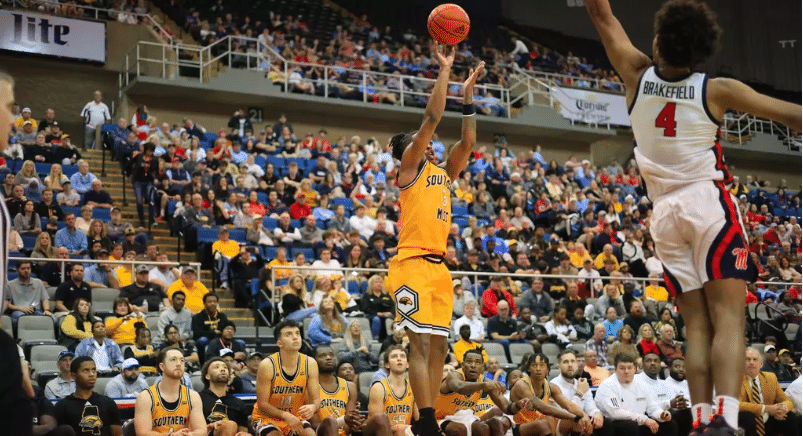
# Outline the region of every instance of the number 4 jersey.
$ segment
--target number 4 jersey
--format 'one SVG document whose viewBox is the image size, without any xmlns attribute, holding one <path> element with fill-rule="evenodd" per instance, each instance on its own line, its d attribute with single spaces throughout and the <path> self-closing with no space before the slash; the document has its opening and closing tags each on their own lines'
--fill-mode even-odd
<svg viewBox="0 0 803 436">
<path fill-rule="evenodd" d="M 629 109 L 636 145 L 634 153 L 650 199 L 655 201 L 664 195 L 689 184 L 702 181 L 721 181 L 727 184 L 731 182 L 731 176 L 725 164 L 719 140 L 720 121 L 716 120 L 708 108 L 706 97 L 708 77 L 701 73 L 694 73 L 669 80 L 661 76 L 657 68 L 653 66 L 645 70 L 640 79 L 637 91 Z"/>
</svg>

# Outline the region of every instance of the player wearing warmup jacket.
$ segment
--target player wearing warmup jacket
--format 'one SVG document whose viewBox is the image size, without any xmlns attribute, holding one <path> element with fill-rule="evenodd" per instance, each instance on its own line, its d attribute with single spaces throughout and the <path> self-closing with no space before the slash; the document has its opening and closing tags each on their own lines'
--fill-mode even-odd
<svg viewBox="0 0 803 436">
<path fill-rule="evenodd" d="M 384 358 L 384 367 L 389 368 L 389 373 L 387 377 L 373 383 L 369 395 L 368 416 L 369 420 L 382 415 L 387 416 L 394 436 L 403 436 L 411 425 L 412 421 L 418 419 L 418 410 L 414 401 L 414 396 L 406 375 L 408 367 L 407 352 L 400 346 L 395 345 L 388 348 Z"/>
<path fill-rule="evenodd" d="M 137 436 L 153 436 L 171 434 L 206 436 L 206 423 L 203 416 L 202 403 L 199 394 L 183 385 L 181 381 L 184 375 L 185 363 L 183 353 L 177 349 L 167 349 L 162 351 L 159 367 L 163 378 L 146 390 L 139 393 L 136 400 L 135 407 L 134 425 Z"/>
<path fill-rule="evenodd" d="M 389 143 L 393 157 L 401 161 L 397 180 L 400 191 L 400 207 L 398 252 L 389 265 L 388 280 L 396 303 L 397 321 L 409 331 L 410 346 L 410 380 L 422 418 L 412 428 L 413 434 L 435 434 L 438 430 L 433 408 L 442 375 L 442 364 L 445 359 L 453 303 L 451 274 L 443 263 L 451 222 L 450 185 L 465 167 L 476 141 L 476 123 L 472 99 L 473 87 L 484 66 L 483 62 L 470 71 L 464 85 L 462 137 L 450 150 L 444 163 L 439 164 L 431 143 L 432 136 L 443 114 L 449 78 L 456 48 L 446 48 L 441 52 L 434 42 L 432 48 L 440 67 L 440 71 L 425 111 L 424 119 L 418 131 L 395 135 Z"/>
<path fill-rule="evenodd" d="M 524 434 L 526 429 L 535 424 L 545 425 L 545 431 L 537 434 L 544 435 L 558 434 L 556 430 L 560 430 L 562 435 L 572 431 L 578 431 L 588 435 L 593 430 L 591 420 L 580 407 L 563 396 L 560 389 L 545 380 L 550 368 L 548 359 L 543 353 L 536 353 L 528 357 L 523 366 L 526 372 L 511 389 L 510 400 L 515 402 L 525 398 L 529 398 L 533 407 L 523 409 L 514 415 L 514 423 L 521 425 L 521 433 Z M 561 408 L 554 407 L 549 405 L 550 400 L 554 400 Z"/>
<path fill-rule="evenodd" d="M 358 392 L 355 384 L 335 375 L 337 363 L 333 349 L 328 345 L 318 345 L 314 351 L 314 357 L 318 365 L 319 375 L 321 407 L 311 422 L 318 436 L 344 436 L 357 433 L 366 436 L 390 436 L 392 432 L 389 421 L 386 415 L 376 415 L 367 420 L 362 416 L 357 406 L 357 400 Z"/>
<path fill-rule="evenodd" d="M 655 34 L 652 59 L 633 46 L 621 24 L 613 14 L 608 0 L 584 0 L 589 15 L 601 38 L 610 61 L 624 82 L 636 144 L 635 155 L 653 210 L 650 232 L 655 244 L 656 255 L 663 264 L 668 291 L 675 295 L 688 332 L 687 361 L 690 392 L 696 433 L 709 426 L 714 434 L 733 435 L 737 426 L 740 384 L 744 370 L 741 363 L 744 352 L 744 297 L 746 282 L 755 279 L 756 267 L 749 257 L 746 235 L 734 196 L 728 190 L 733 180 L 723 159 L 719 130 L 725 111 L 731 109 L 782 123 L 796 131 L 803 129 L 800 106 L 761 95 L 737 80 L 725 78 L 712 78 L 692 70 L 715 51 L 721 34 L 715 15 L 704 2 L 693 0 L 670 0 L 655 14 Z M 712 418 L 711 394 L 716 391 Z"/>
<path fill-rule="evenodd" d="M 287 436 L 293 433 L 297 436 L 311 436 L 315 434 L 308 421 L 317 413 L 320 407 L 320 387 L 318 381 L 318 366 L 314 359 L 299 353 L 302 343 L 300 328 L 297 322 L 286 320 L 279 323 L 273 331 L 279 351 L 264 359 L 259 366 L 256 385 L 257 399 L 252 415 L 252 429 L 259 436 Z"/>
</svg>

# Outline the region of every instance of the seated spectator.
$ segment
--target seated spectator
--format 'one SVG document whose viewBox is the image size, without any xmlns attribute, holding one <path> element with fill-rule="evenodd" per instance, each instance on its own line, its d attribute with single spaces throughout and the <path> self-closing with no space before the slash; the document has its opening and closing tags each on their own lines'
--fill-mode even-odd
<svg viewBox="0 0 803 436">
<path fill-rule="evenodd" d="M 361 237 L 369 240 L 373 234 L 377 226 L 377 221 L 374 219 L 366 215 L 365 206 L 360 204 L 355 207 L 354 214 L 349 220 L 350 227 L 354 230 L 358 231 Z"/>
<path fill-rule="evenodd" d="M 483 292 L 482 299 L 482 307 L 481 314 L 485 317 L 492 317 L 498 313 L 497 306 L 499 302 L 506 301 L 514 316 L 518 316 L 518 313 L 513 296 L 508 291 L 504 289 L 502 279 L 498 276 L 494 276 L 491 280 L 490 287 Z"/>
<path fill-rule="evenodd" d="M 273 232 L 264 227 L 264 223 L 262 219 L 254 219 L 251 226 L 247 228 L 246 237 L 247 241 L 252 245 L 256 245 L 261 248 L 264 256 L 265 251 L 265 247 L 278 245 L 274 238 Z"/>
<path fill-rule="evenodd" d="M 572 324 L 567 318 L 567 312 L 566 308 L 562 306 L 555 307 L 553 314 L 552 319 L 545 324 L 546 329 L 548 334 L 555 337 L 559 345 L 566 347 L 570 347 L 572 343 L 577 340 L 577 334 Z"/>
<path fill-rule="evenodd" d="M 368 286 L 367 290 L 360 300 L 360 309 L 371 322 L 371 332 L 374 340 L 384 341 L 387 336 L 387 332 L 386 325 L 388 321 L 395 319 L 395 305 L 393 300 L 389 294 L 385 292 L 383 279 L 378 275 L 374 275 L 368 281 Z"/>
<path fill-rule="evenodd" d="M 660 334 L 660 339 L 657 344 L 660 351 L 660 355 L 663 356 L 663 363 L 668 367 L 670 367 L 673 360 L 684 357 L 680 344 L 674 340 L 674 331 L 671 325 L 665 323 L 658 331 Z"/>
<path fill-rule="evenodd" d="M 91 288 L 112 288 L 119 289 L 119 286 L 116 274 L 111 264 L 99 263 L 95 263 L 86 268 L 85 273 L 85 281 Z M 100 249 L 97 254 L 97 260 L 102 261 L 108 260 L 109 256 L 109 252 L 105 249 Z"/>
<path fill-rule="evenodd" d="M 282 291 L 282 308 L 285 318 L 298 322 L 302 322 L 305 319 L 313 315 L 318 309 L 312 306 L 309 293 L 307 292 L 303 277 L 299 274 L 295 274 L 290 277 L 287 284 Z"/>
<path fill-rule="evenodd" d="M 617 318 L 624 318 L 627 314 L 623 300 L 616 285 L 610 282 L 605 288 L 605 294 L 598 299 L 595 305 L 595 317 L 599 319 L 608 317 L 608 309 L 613 308 Z"/>
<path fill-rule="evenodd" d="M 67 213 L 64 218 L 65 222 L 65 227 L 56 232 L 55 241 L 55 246 L 60 247 L 66 247 L 70 255 L 78 256 L 82 256 L 86 254 L 88 249 L 88 242 L 85 233 L 76 228 L 76 219 L 73 213 Z"/>
<path fill-rule="evenodd" d="M 93 207 L 88 205 L 83 205 L 80 210 L 81 216 L 76 218 L 76 228 L 82 231 L 83 233 L 88 235 L 90 226 L 92 221 Z"/>
<path fill-rule="evenodd" d="M 212 253 L 216 262 L 216 268 L 220 275 L 220 287 L 227 290 L 229 286 L 229 264 L 230 260 L 238 255 L 240 250 L 239 242 L 229 239 L 229 230 L 225 227 L 220 227 L 218 231 L 218 241 L 214 242 L 212 246 Z"/>
<path fill-rule="evenodd" d="M 655 334 L 651 325 L 647 323 L 648 324 L 642 324 L 639 329 L 638 341 L 636 345 L 637 350 L 642 358 L 648 353 L 653 353 L 658 355 L 660 361 L 664 361 L 666 357 L 661 354 L 660 349 L 656 341 Z"/>
<path fill-rule="evenodd" d="M 69 274 L 70 278 L 58 286 L 54 295 L 56 313 L 53 316 L 60 316 L 67 313 L 74 304 L 80 297 L 91 303 L 92 294 L 90 286 L 84 280 L 84 268 L 82 264 L 74 264 Z"/>
<path fill-rule="evenodd" d="M 239 339 L 235 339 L 236 327 L 233 322 L 226 320 L 225 322 L 217 324 L 220 331 L 220 333 L 218 338 L 211 339 L 206 348 L 205 354 L 207 359 L 215 356 L 219 356 L 223 349 L 231 349 L 234 353 L 235 360 L 244 361 L 246 357 L 245 348 L 245 342 Z"/>
<path fill-rule="evenodd" d="M 517 324 L 510 316 L 510 307 L 507 301 L 499 301 L 498 308 L 498 314 L 490 318 L 488 322 L 488 331 L 490 339 L 502 345 L 505 349 L 509 361 L 511 360 L 509 354 L 509 347 L 510 343 L 528 343 L 525 339 L 524 334 L 518 331 Z"/>
<path fill-rule="evenodd" d="M 231 276 L 233 277 L 231 286 L 234 296 L 235 307 L 240 308 L 253 307 L 253 296 L 251 290 L 251 281 L 258 278 L 260 273 L 263 268 L 264 263 L 256 254 L 256 250 L 245 246 L 241 246 L 239 252 L 238 256 L 233 259 L 230 264 Z"/>
<path fill-rule="evenodd" d="M 248 356 L 246 363 L 246 371 L 239 376 L 243 384 L 243 393 L 256 393 L 256 389 L 257 377 L 259 365 L 264 358 L 262 354 L 258 352 L 255 352 Z"/>
<path fill-rule="evenodd" d="M 609 342 L 606 338 L 606 329 L 604 325 L 600 323 L 594 324 L 593 336 L 585 343 L 586 350 L 590 349 L 595 351 L 597 360 L 597 365 L 604 367 L 608 366 L 607 357 L 609 348 L 608 343 Z"/>
<path fill-rule="evenodd" d="M 119 266 L 114 270 L 116 275 L 118 279 L 118 284 L 120 287 L 122 289 L 132 284 L 136 277 L 131 277 L 136 275 L 135 271 L 130 264 L 124 264 Z M 134 261 L 136 258 L 136 253 L 133 251 L 128 251 L 122 260 L 130 261 Z M 112 253 L 109 258 L 113 260 Z M 119 245 L 121 251 L 122 249 L 122 245 Z"/>
<path fill-rule="evenodd" d="M 185 293 L 185 306 L 193 313 L 199 313 L 204 307 L 204 303 L 203 298 L 208 292 L 207 288 L 201 282 L 197 280 L 197 274 L 193 266 L 186 266 L 183 270 L 179 280 L 175 281 L 167 290 L 168 298 L 172 298 L 173 293 L 180 290 Z"/>
<path fill-rule="evenodd" d="M 785 365 L 779 362 L 777 348 L 773 345 L 766 345 L 764 348 L 764 363 L 761 369 L 761 371 L 775 374 L 779 382 L 789 381 L 793 381 L 795 378 Z"/>
<path fill-rule="evenodd" d="M 180 349 L 185 359 L 185 366 L 186 370 L 192 372 L 200 369 L 200 361 L 197 347 L 190 341 L 181 337 L 177 326 L 171 324 L 164 327 L 163 334 L 165 340 L 159 350 L 174 349 Z"/>
<path fill-rule="evenodd" d="M 644 303 L 646 310 L 654 316 L 657 317 L 658 310 L 662 308 L 662 302 L 671 302 L 670 300 L 669 293 L 665 287 L 661 286 L 659 281 L 660 275 L 652 272 L 649 276 L 650 280 L 649 284 L 644 289 L 644 293 L 641 299 Z"/>
<path fill-rule="evenodd" d="M 32 265 L 30 261 L 20 261 L 17 265 L 17 269 L 18 277 L 8 282 L 6 286 L 5 297 L 7 302 L 6 306 L 7 310 L 11 310 L 12 323 L 14 330 L 16 330 L 18 319 L 24 315 L 51 315 L 49 297 L 43 283 L 40 279 L 31 277 Z"/>
<path fill-rule="evenodd" d="M 41 264 L 41 269 L 38 274 L 41 279 L 50 286 L 54 286 L 59 287 L 62 283 L 61 264 L 54 262 L 37 262 L 37 266 Z M 55 248 L 56 254 L 55 258 L 64 260 L 69 259 L 69 255 L 68 251 L 65 247 Z M 54 316 L 59 316 L 60 308 L 56 305 L 54 299 Z M 68 263 L 65 267 L 66 274 L 69 275 L 68 271 L 73 267 Z M 65 311 L 60 313 L 63 314 L 67 312 Z"/>
<path fill-rule="evenodd" d="M 136 324 L 143 323 L 147 327 L 141 312 L 134 310 L 128 299 L 123 297 L 115 299 L 114 306 L 113 315 L 106 318 L 105 321 L 106 335 L 120 345 L 129 345 L 134 343 Z"/>
<path fill-rule="evenodd" d="M 346 320 L 340 313 L 333 298 L 327 296 L 322 301 L 319 310 L 312 318 L 307 335 L 313 347 L 323 344 L 329 345 L 333 342 L 343 342 L 346 330 Z"/>
<path fill-rule="evenodd" d="M 262 216 L 257 214 L 251 210 L 251 204 L 248 202 L 241 203 L 241 208 L 239 212 L 235 215 L 233 223 L 234 227 L 239 228 L 250 229 L 253 225 L 254 221 L 262 221 Z"/>
<path fill-rule="evenodd" d="M 547 322 L 552 316 L 555 306 L 553 301 L 549 294 L 543 291 L 544 287 L 543 280 L 539 277 L 535 277 L 532 282 L 532 287 L 530 291 L 523 293 L 521 301 L 521 307 L 529 307 L 533 316 L 541 323 Z"/>
<path fill-rule="evenodd" d="M 127 347 L 124 352 L 124 357 L 126 360 L 132 358 L 136 359 L 140 363 L 140 373 L 147 373 L 156 374 L 159 363 L 159 352 L 151 344 L 151 330 L 145 326 L 145 322 L 135 322 L 135 342 L 131 347 Z"/>
<path fill-rule="evenodd" d="M 371 369 L 373 365 L 378 362 L 378 358 L 374 357 L 369 349 L 367 336 L 362 330 L 358 321 L 354 320 L 348 325 L 348 331 L 344 338 L 347 347 L 337 353 L 337 360 L 351 363 L 357 373 L 365 372 Z"/>
<path fill-rule="evenodd" d="M 136 241 L 137 234 L 135 229 L 132 227 L 125 229 L 125 240 L 123 243 L 123 251 L 126 253 L 130 251 L 134 251 L 136 255 L 140 255 L 144 253 L 146 249 L 145 245 L 142 244 Z"/>
<path fill-rule="evenodd" d="M 464 313 L 464 306 L 467 301 L 471 300 L 476 302 L 472 294 L 466 293 L 463 289 L 462 281 L 459 279 L 453 279 L 453 313 L 452 317 L 455 319 L 462 317 Z"/>
<path fill-rule="evenodd" d="M 154 342 L 161 345 L 165 340 L 163 333 L 166 327 L 170 325 L 175 325 L 178 329 L 178 335 L 177 339 L 186 340 L 194 337 L 192 330 L 192 315 L 188 308 L 184 306 L 186 295 L 183 291 L 175 291 L 170 298 L 170 306 L 166 308 L 159 316 L 159 321 Z"/>
<path fill-rule="evenodd" d="M 306 194 L 303 192 L 298 192 L 295 197 L 296 201 L 290 206 L 289 215 L 294 219 L 302 219 L 312 214 L 311 208 L 306 204 Z"/>
<path fill-rule="evenodd" d="M 278 224 L 274 231 L 275 238 L 280 242 L 286 244 L 291 244 L 301 240 L 301 235 L 299 229 L 295 228 L 290 222 L 291 218 L 289 213 L 285 212 L 280 215 Z"/>
<path fill-rule="evenodd" d="M 662 331 L 664 325 L 671 325 L 673 332 L 673 338 L 676 340 L 681 340 L 682 336 L 679 328 L 676 321 L 673 316 L 672 311 L 669 307 L 665 307 L 665 308 L 661 310 L 659 315 L 659 319 L 654 326 L 656 331 Z"/>
<path fill-rule="evenodd" d="M 580 341 L 586 341 L 593 336 L 594 325 L 584 317 L 585 309 L 579 306 L 575 306 L 573 310 L 574 316 L 571 320 L 572 325 L 577 333 L 577 339 Z"/>
<path fill-rule="evenodd" d="M 614 357 L 624 352 L 628 352 L 636 356 L 640 356 L 636 347 L 634 337 L 634 333 L 631 327 L 625 324 L 619 331 L 617 336 L 617 340 L 610 346 L 607 358 L 608 362 L 614 362 Z"/>
<path fill-rule="evenodd" d="M 120 347 L 112 340 L 107 338 L 104 320 L 96 319 L 92 321 L 91 329 L 92 335 L 82 340 L 76 347 L 76 357 L 85 356 L 97 359 L 97 371 L 100 373 L 116 371 L 120 371 L 123 361 L 122 353 Z"/>
<path fill-rule="evenodd" d="M 645 313 L 643 305 L 640 300 L 636 299 L 630 302 L 630 310 L 628 314 L 624 317 L 623 321 L 625 325 L 629 325 L 634 332 L 640 331 L 642 324 L 649 324 L 650 322 Z"/>
<path fill-rule="evenodd" d="M 463 310 L 463 316 L 454 321 L 453 326 L 458 335 L 460 330 L 463 325 L 467 325 L 471 328 L 470 337 L 472 341 L 482 342 L 486 340 L 486 329 L 484 324 L 480 318 L 476 313 L 476 309 L 477 303 L 473 300 L 469 300 L 464 303 Z"/>
<path fill-rule="evenodd" d="M 45 189 L 42 193 L 42 201 L 35 205 L 35 212 L 41 217 L 46 218 L 55 217 L 59 220 L 63 221 L 64 215 L 60 205 L 54 200 L 54 195 L 53 191 L 49 189 Z"/>
<path fill-rule="evenodd" d="M 90 246 L 97 242 L 101 243 L 101 247 L 107 250 L 111 250 L 111 246 L 112 242 L 108 237 L 106 230 L 106 228 L 101 220 L 97 219 L 91 220 L 89 228 L 87 232 L 87 239 Z"/>
<path fill-rule="evenodd" d="M 789 414 L 795 405 L 783 391 L 774 372 L 766 372 L 760 369 L 761 357 L 758 351 L 751 347 L 746 347 L 746 368 L 741 385 L 739 400 L 738 426 L 746 430 L 745 434 L 750 436 L 759 434 L 772 435 L 789 435 L 800 434 L 801 419 L 799 415 Z"/>
<path fill-rule="evenodd" d="M 70 179 L 73 187 L 79 194 L 84 194 L 92 189 L 92 182 L 98 178 L 93 173 L 89 172 L 89 165 L 84 159 L 77 161 L 78 169 L 79 171 L 72 175 Z"/>
<path fill-rule="evenodd" d="M 322 241 L 323 231 L 316 226 L 316 218 L 312 215 L 307 215 L 305 219 L 305 225 L 299 229 L 301 236 L 301 242 L 307 244 L 314 244 Z"/>
<path fill-rule="evenodd" d="M 75 381 L 72 377 L 70 370 L 71 363 L 74 357 L 74 353 L 68 350 L 64 350 L 58 353 L 57 364 L 59 371 L 59 375 L 46 383 L 44 393 L 45 397 L 51 400 L 58 400 L 66 397 L 75 392 Z"/>
<path fill-rule="evenodd" d="M 14 228 L 20 235 L 33 236 L 37 235 L 42 232 L 40 216 L 35 210 L 35 202 L 29 199 L 24 202 L 23 210 L 14 217 L 14 222 L 13 224 Z"/>
<path fill-rule="evenodd" d="M 203 297 L 203 302 L 204 308 L 192 317 L 192 327 L 193 339 L 198 347 L 202 350 L 208 344 L 220 336 L 223 326 L 227 324 L 229 320 L 226 315 L 219 310 L 219 298 L 214 292 L 208 292 Z"/>
<path fill-rule="evenodd" d="M 59 206 L 65 206 L 74 207 L 79 205 L 81 200 L 81 196 L 76 190 L 72 189 L 72 184 L 70 180 L 62 181 L 62 190 L 57 194 L 56 199 Z M 66 215 L 64 219 L 66 220 Z"/>
<path fill-rule="evenodd" d="M 487 370 L 483 372 L 482 379 L 499 382 L 507 386 L 507 373 L 499 365 L 498 360 L 494 357 L 489 357 L 486 363 Z"/>
<path fill-rule="evenodd" d="M 481 349 L 484 359 L 488 359 L 488 356 L 481 343 L 470 340 L 471 329 L 469 325 L 463 324 L 459 329 L 459 335 L 460 339 L 454 343 L 453 348 L 455 356 L 458 362 L 462 363 L 465 352 L 471 349 Z"/>
<path fill-rule="evenodd" d="M 110 209 L 114 207 L 112 198 L 107 191 L 102 190 L 102 183 L 100 179 L 94 179 L 91 183 L 91 190 L 86 192 L 84 195 L 84 204 L 91 206 L 94 208 Z"/>
<path fill-rule="evenodd" d="M 134 398 L 142 391 L 147 390 L 149 386 L 144 376 L 139 373 L 140 363 L 135 358 L 130 358 L 124 360 L 121 366 L 121 373 L 112 378 L 107 384 L 105 390 L 105 395 L 111 398 Z"/>
</svg>

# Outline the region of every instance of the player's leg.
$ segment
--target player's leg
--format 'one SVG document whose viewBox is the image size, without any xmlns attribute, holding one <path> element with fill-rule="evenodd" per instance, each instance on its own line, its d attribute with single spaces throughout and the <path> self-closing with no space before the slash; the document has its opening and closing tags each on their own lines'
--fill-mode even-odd
<svg viewBox="0 0 803 436">
<path fill-rule="evenodd" d="M 377 414 L 367 420 L 363 427 L 362 434 L 364 436 L 391 436 L 393 432 L 391 424 L 387 415 L 383 414 L 381 415 Z"/>
<path fill-rule="evenodd" d="M 716 371 L 712 371 L 714 387 L 717 394 L 714 404 L 714 414 L 723 416 L 728 424 L 733 428 L 737 428 L 739 405 L 739 397 L 744 370 L 745 343 L 744 339 L 745 325 L 745 302 L 746 282 L 740 279 L 730 278 L 708 281 L 704 286 L 713 332 L 711 346 L 711 363 L 716 365 Z M 687 355 L 691 353 L 687 349 Z"/>
<path fill-rule="evenodd" d="M 429 338 L 429 353 L 427 362 L 428 368 L 428 379 L 429 383 L 428 392 L 430 403 L 433 404 L 437 398 L 440 390 L 441 382 L 443 375 L 443 369 L 446 357 L 448 353 L 447 337 L 442 335 L 432 334 Z"/>
<path fill-rule="evenodd" d="M 213 432 L 214 436 L 235 436 L 238 429 L 236 422 L 229 420 L 220 421 L 216 424 Z"/>
<path fill-rule="evenodd" d="M 315 436 L 315 431 L 310 427 L 305 427 L 302 432 L 299 436 Z"/>
<path fill-rule="evenodd" d="M 498 433 L 493 433 L 488 423 L 477 420 L 471 423 L 471 436 L 487 436 L 498 435 Z"/>
<path fill-rule="evenodd" d="M 440 428 L 446 436 L 468 436 L 468 430 L 466 426 L 461 423 L 452 421 L 446 421 L 441 424 Z"/>
<path fill-rule="evenodd" d="M 327 417 L 320 422 L 317 428 L 316 433 L 317 436 L 337 436 L 339 428 L 336 420 L 331 417 Z"/>
<path fill-rule="evenodd" d="M 490 436 L 504 436 L 513 424 L 511 420 L 507 417 L 503 416 L 496 416 L 498 417 L 493 417 L 483 422 L 486 424 L 490 431 Z"/>
<path fill-rule="evenodd" d="M 539 419 L 531 422 L 518 425 L 514 430 L 514 436 L 549 436 L 554 434 L 551 427 L 547 421 Z"/>
<path fill-rule="evenodd" d="M 686 367 L 692 411 L 693 420 L 697 420 L 702 423 L 707 423 L 711 412 L 710 402 L 713 389 L 713 382 L 710 365 L 711 361 L 711 350 L 712 328 L 710 320 L 708 306 L 702 289 L 697 289 L 682 293 L 677 299 L 678 306 L 686 327 Z"/>
<path fill-rule="evenodd" d="M 437 423 L 434 417 L 434 399 L 432 393 L 430 380 L 431 374 L 429 362 L 432 335 L 428 333 L 416 333 L 408 328 L 408 337 L 410 345 L 410 356 L 408 360 L 409 370 L 409 381 L 420 416 L 418 422 L 414 424 L 414 434 L 429 434 L 437 431 Z M 439 385 L 442 376 L 443 359 L 438 364 L 439 368 L 436 379 Z"/>
</svg>

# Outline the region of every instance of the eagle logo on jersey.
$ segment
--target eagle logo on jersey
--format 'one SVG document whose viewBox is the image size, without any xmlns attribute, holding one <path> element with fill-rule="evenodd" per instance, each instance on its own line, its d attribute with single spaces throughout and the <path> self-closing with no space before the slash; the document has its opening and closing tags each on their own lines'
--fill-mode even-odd
<svg viewBox="0 0 803 436">
<path fill-rule="evenodd" d="M 402 297 L 399 301 L 400 304 L 405 305 L 412 305 L 412 301 L 407 297 Z"/>
<path fill-rule="evenodd" d="M 410 316 L 417 312 L 419 309 L 418 294 L 407 286 L 405 285 L 397 289 L 394 293 L 395 298 L 398 303 L 397 308 L 400 315 L 407 320 L 411 320 Z"/>
<path fill-rule="evenodd" d="M 101 428 L 103 427 L 103 423 L 99 416 L 98 406 L 87 403 L 84 407 L 82 414 L 82 418 L 79 423 L 79 427 L 82 431 L 82 433 L 90 433 L 95 436 L 99 436 L 101 433 Z"/>
<path fill-rule="evenodd" d="M 213 406 L 213 407 L 210 413 L 206 419 L 208 423 L 211 423 L 228 419 L 227 414 L 227 406 L 219 402 Z"/>
</svg>

